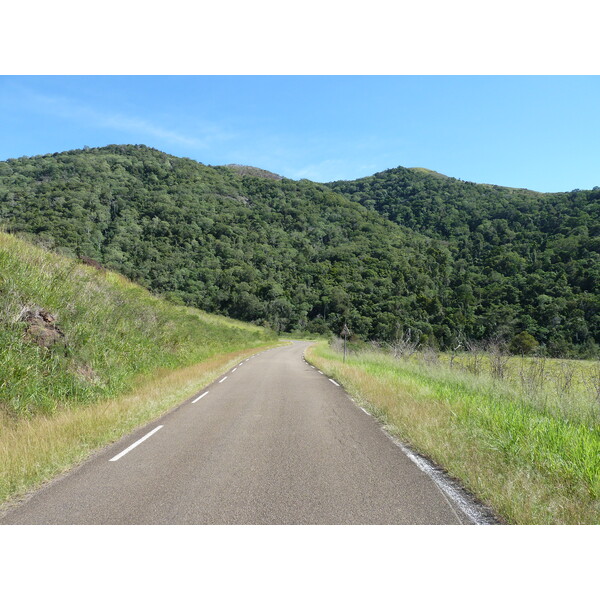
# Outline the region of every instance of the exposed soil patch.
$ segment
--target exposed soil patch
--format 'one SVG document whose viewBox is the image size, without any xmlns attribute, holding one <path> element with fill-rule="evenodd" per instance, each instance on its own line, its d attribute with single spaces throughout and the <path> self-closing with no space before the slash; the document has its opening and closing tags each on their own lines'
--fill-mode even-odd
<svg viewBox="0 0 600 600">
<path fill-rule="evenodd" d="M 266 170 L 255 167 L 245 165 L 233 164 L 226 165 L 226 167 L 234 171 L 238 174 L 242 176 L 257 177 L 277 180 L 281 180 L 284 178 L 279 175 Z"/>
<path fill-rule="evenodd" d="M 83 255 L 79 257 L 81 261 L 81 262 L 98 270 L 98 271 L 105 272 L 106 268 L 97 261 L 91 258 Z"/>
<path fill-rule="evenodd" d="M 25 333 L 26 339 L 35 343 L 40 347 L 49 348 L 66 337 L 63 332 L 56 324 L 56 316 L 52 314 L 48 311 L 38 306 L 35 306 L 24 311 L 21 316 L 20 320 L 29 324 Z"/>
<path fill-rule="evenodd" d="M 72 371 L 80 378 L 90 383 L 95 384 L 99 384 L 100 380 L 95 370 L 90 366 L 86 364 L 78 364 L 73 367 Z"/>
</svg>

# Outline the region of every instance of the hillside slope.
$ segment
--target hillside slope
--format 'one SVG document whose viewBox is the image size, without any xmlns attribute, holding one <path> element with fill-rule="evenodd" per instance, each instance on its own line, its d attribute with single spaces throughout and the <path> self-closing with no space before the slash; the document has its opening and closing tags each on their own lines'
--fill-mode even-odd
<svg viewBox="0 0 600 600">
<path fill-rule="evenodd" d="M 399 322 L 432 334 L 431 316 L 423 306 L 445 292 L 446 254 L 440 244 L 400 228 L 376 214 L 318 184 L 251 176 L 229 167 L 208 167 L 192 160 L 173 157 L 147 147 L 109 146 L 109 147 L 0 162 L 0 222 L 12 232 L 33 234 L 36 240 L 76 255 L 85 255 L 157 292 L 211 312 L 217 312 L 246 321 L 268 324 L 277 331 L 307 330 L 316 332 L 339 331 L 345 318 L 357 334 L 385 338 L 394 335 Z"/>
<path fill-rule="evenodd" d="M 53 254 L 7 234 L 0 233 L 0 387 L 0 412 L 15 416 L 51 414 L 61 407 L 84 405 L 102 398 L 111 398 L 130 390 L 140 376 L 162 369 L 174 369 L 198 363 L 214 356 L 257 346 L 273 339 L 274 335 L 261 328 L 206 314 L 200 311 L 174 305 L 153 296 L 149 292 L 114 273 L 81 264 L 75 260 Z"/>
<path fill-rule="evenodd" d="M 587 349 L 590 356 L 597 352 L 600 337 L 600 188 L 588 191 L 575 190 L 567 193 L 544 194 L 527 190 L 466 182 L 421 169 L 410 169 L 398 167 L 359 180 L 331 182 L 328 187 L 377 212 L 391 221 L 432 238 L 445 242 L 452 255 L 455 270 L 456 302 L 463 307 L 465 337 L 480 338 L 499 333 L 509 337 L 517 330 L 527 330 L 558 355 L 572 352 L 575 347 Z"/>
</svg>

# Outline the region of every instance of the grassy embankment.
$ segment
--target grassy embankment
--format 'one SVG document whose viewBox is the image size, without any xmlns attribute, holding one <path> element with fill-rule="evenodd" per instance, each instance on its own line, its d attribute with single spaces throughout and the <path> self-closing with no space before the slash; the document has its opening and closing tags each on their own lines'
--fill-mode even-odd
<svg viewBox="0 0 600 600">
<path fill-rule="evenodd" d="M 163 301 L 117 274 L 96 269 L 45 251 L 4 233 L 0 233 L 0 502 L 26 491 L 61 472 L 87 456 L 93 451 L 163 413 L 208 383 L 242 357 L 277 343 L 275 336 L 264 329 Z"/>
<path fill-rule="evenodd" d="M 368 406 L 392 433 L 441 466 L 490 507 L 508 524 L 600 524 L 600 371 L 594 362 L 512 358 L 507 362 L 503 358 L 501 376 L 492 377 L 498 357 L 463 355 L 450 362 L 450 357 L 419 354 L 400 360 L 382 352 L 364 352 L 350 355 L 344 365 L 340 353 L 321 343 L 307 351 L 307 358 L 324 372 L 338 380 L 358 402 Z"/>
</svg>

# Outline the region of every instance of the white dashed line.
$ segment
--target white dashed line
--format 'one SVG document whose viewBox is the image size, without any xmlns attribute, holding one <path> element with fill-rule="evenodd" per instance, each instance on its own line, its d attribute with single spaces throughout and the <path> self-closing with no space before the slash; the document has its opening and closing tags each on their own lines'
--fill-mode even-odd
<svg viewBox="0 0 600 600">
<path fill-rule="evenodd" d="M 224 382 L 227 378 L 227 376 L 226 376 L 217 383 L 221 383 Z"/>
<path fill-rule="evenodd" d="M 340 387 L 340 384 L 333 380 L 334 379 L 329 378 L 329 381 L 333 383 L 335 385 L 339 387 Z"/>
<path fill-rule="evenodd" d="M 199 400 L 205 396 L 210 392 L 207 391 L 205 392 L 192 401 L 192 403 L 196 403 Z"/>
<path fill-rule="evenodd" d="M 368 415 L 371 416 L 371 414 L 366 410 L 364 408 L 360 407 L 363 412 Z"/>
<path fill-rule="evenodd" d="M 114 457 L 109 460 L 111 461 L 116 461 L 147 439 L 164 426 L 160 425 L 137 441 L 121 452 Z"/>
<path fill-rule="evenodd" d="M 237 369 L 237 367 L 233 369 L 232 372 L 232 373 L 236 371 Z"/>
<path fill-rule="evenodd" d="M 321 374 L 323 374 L 323 372 L 319 370 L 317 371 Z"/>
</svg>

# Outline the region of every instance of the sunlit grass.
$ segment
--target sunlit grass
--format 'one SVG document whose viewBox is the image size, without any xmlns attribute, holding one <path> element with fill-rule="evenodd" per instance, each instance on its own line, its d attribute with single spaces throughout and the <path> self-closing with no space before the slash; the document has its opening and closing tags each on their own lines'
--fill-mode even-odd
<svg viewBox="0 0 600 600">
<path fill-rule="evenodd" d="M 166 302 L 117 274 L 97 271 L 73 260 L 50 253 L 9 235 L 0 232 L 0 409 L 15 415 L 51 414 L 59 407 L 80 405 L 126 393 L 135 377 L 162 368 L 177 368 L 198 363 L 218 354 L 259 345 L 277 336 L 261 328 Z M 27 338 L 28 324 L 21 316 L 32 307 L 39 307 L 54 315 L 63 337 L 50 348 L 44 348 Z"/>
<path fill-rule="evenodd" d="M 262 328 L 166 302 L 120 275 L 86 266 L 72 259 L 45 251 L 0 231 L 0 502 L 22 493 L 66 469 L 96 449 L 157 416 L 201 387 L 242 356 L 278 344 L 275 334 Z M 61 333 L 60 339 L 48 347 L 39 344 L 31 333 L 31 323 L 23 316 L 42 309 L 51 316 Z"/>
<path fill-rule="evenodd" d="M 66 470 L 87 457 L 95 450 L 117 440 L 125 434 L 163 414 L 192 395 L 242 358 L 257 351 L 253 349 L 222 355 L 199 364 L 175 370 L 160 370 L 138 382 L 134 393 L 89 405 L 62 409 L 51 415 L 37 415 L 27 419 L 14 419 L 0 413 L 0 503 L 21 495 Z"/>
<path fill-rule="evenodd" d="M 564 406 L 557 407 L 558 396 L 523 392 L 512 380 L 499 381 L 484 372 L 476 376 L 465 369 L 451 368 L 442 361 L 431 364 L 416 360 L 398 360 L 388 355 L 375 352 L 352 355 L 343 364 L 342 355 L 321 344 L 310 348 L 306 357 L 322 370 L 342 383 L 354 398 L 366 404 L 395 434 L 444 468 L 510 523 L 600 523 L 600 423 L 592 392 L 583 401 L 577 388 L 561 396 Z M 585 364 L 580 366 L 584 371 L 590 366 Z"/>
</svg>

